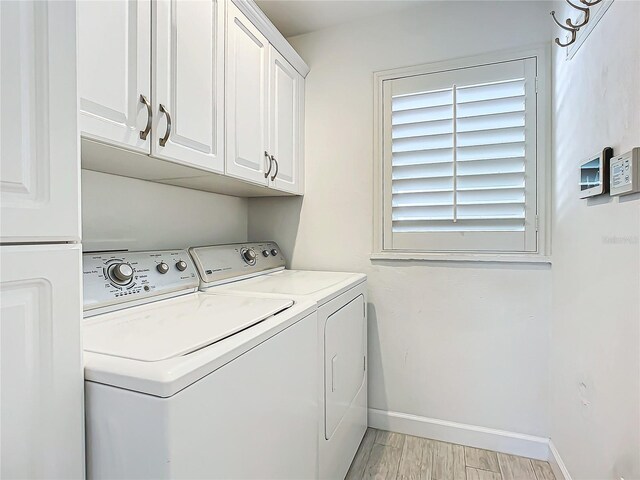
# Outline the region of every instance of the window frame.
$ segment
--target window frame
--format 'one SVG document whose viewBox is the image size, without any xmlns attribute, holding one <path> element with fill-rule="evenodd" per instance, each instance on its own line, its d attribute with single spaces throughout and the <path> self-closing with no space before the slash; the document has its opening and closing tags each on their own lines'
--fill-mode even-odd
<svg viewBox="0 0 640 480">
<path fill-rule="evenodd" d="M 373 76 L 375 93 L 374 112 L 374 227 L 372 260 L 447 260 L 503 262 L 550 263 L 550 174 L 549 161 L 551 157 L 550 132 L 550 99 L 551 85 L 549 44 L 525 48 L 461 58 L 453 60 L 374 72 Z M 386 232 L 385 213 L 388 209 L 385 200 L 391 201 L 385 188 L 390 189 L 385 183 L 385 154 L 384 150 L 385 130 L 385 119 L 383 115 L 385 81 L 420 75 L 526 59 L 535 57 L 537 72 L 536 122 L 536 196 L 537 250 L 532 252 L 468 251 L 439 251 L 392 249 L 385 249 L 385 238 Z"/>
</svg>

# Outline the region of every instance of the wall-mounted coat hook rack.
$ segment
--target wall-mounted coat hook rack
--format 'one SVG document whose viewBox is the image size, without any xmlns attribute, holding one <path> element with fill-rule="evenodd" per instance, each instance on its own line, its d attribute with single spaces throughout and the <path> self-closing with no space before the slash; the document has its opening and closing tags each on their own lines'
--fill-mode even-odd
<svg viewBox="0 0 640 480">
<path fill-rule="evenodd" d="M 555 11 L 550 12 L 556 25 L 563 30 L 562 34 L 555 38 L 555 43 L 561 47 L 568 47 L 566 53 L 566 58 L 571 59 L 585 41 L 595 27 L 614 1 L 615 0 L 564 0 L 572 8 L 566 8 L 567 17 L 562 21 Z"/>
<path fill-rule="evenodd" d="M 564 24 L 557 19 L 555 15 L 555 11 L 550 12 L 557 25 L 564 30 L 570 32 L 571 35 L 568 41 L 564 43 L 558 38 L 554 39 L 556 44 L 561 47 L 567 47 L 575 42 L 577 37 L 577 33 L 581 28 L 586 26 L 590 20 L 590 8 L 602 2 L 604 0 L 579 0 L 580 4 L 576 4 L 569 0 L 565 0 L 572 8 L 582 12 L 583 18 L 574 22 L 571 18 L 567 18 Z"/>
</svg>

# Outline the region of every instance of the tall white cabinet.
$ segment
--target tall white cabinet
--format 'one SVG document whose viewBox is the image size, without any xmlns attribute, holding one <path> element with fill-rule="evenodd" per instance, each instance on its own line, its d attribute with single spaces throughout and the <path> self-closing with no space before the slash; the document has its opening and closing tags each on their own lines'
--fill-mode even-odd
<svg viewBox="0 0 640 480">
<path fill-rule="evenodd" d="M 81 264 L 80 237 L 80 166 L 78 152 L 76 78 L 76 2 L 0 1 L 0 243 L 0 477 L 16 479 L 84 478 L 83 376 L 80 335 L 81 309 Z"/>
</svg>

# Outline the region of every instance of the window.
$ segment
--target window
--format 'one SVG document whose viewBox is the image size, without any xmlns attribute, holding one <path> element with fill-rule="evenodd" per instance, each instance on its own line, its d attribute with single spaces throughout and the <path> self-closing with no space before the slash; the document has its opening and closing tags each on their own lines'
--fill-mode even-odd
<svg viewBox="0 0 640 480">
<path fill-rule="evenodd" d="M 379 95 L 378 116 L 381 158 L 381 239 L 379 251 L 517 254 L 534 254 L 540 252 L 538 220 L 541 187 L 539 159 L 543 157 L 540 146 L 538 91 L 538 57 L 529 57 L 444 69 L 427 68 L 378 74 Z"/>
</svg>

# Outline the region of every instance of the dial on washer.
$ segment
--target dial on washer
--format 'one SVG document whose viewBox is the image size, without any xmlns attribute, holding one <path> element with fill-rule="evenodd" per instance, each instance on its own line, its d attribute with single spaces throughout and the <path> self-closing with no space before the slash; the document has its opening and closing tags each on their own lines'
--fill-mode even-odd
<svg viewBox="0 0 640 480">
<path fill-rule="evenodd" d="M 127 283 L 132 279 L 133 275 L 133 268 L 127 263 L 117 263 L 111 267 L 108 273 L 111 280 L 118 284 L 123 285 Z"/>
<path fill-rule="evenodd" d="M 254 264 L 256 260 L 256 255 L 254 250 L 252 249 L 247 249 L 243 251 L 242 252 L 242 256 L 245 262 L 249 264 Z"/>
<path fill-rule="evenodd" d="M 165 262 L 161 262 L 161 263 L 157 265 L 157 269 L 159 273 L 164 274 L 168 273 L 169 267 Z"/>
<path fill-rule="evenodd" d="M 185 261 L 181 260 L 175 264 L 176 268 L 180 271 L 182 271 L 186 270 L 187 266 L 187 264 Z"/>
</svg>

